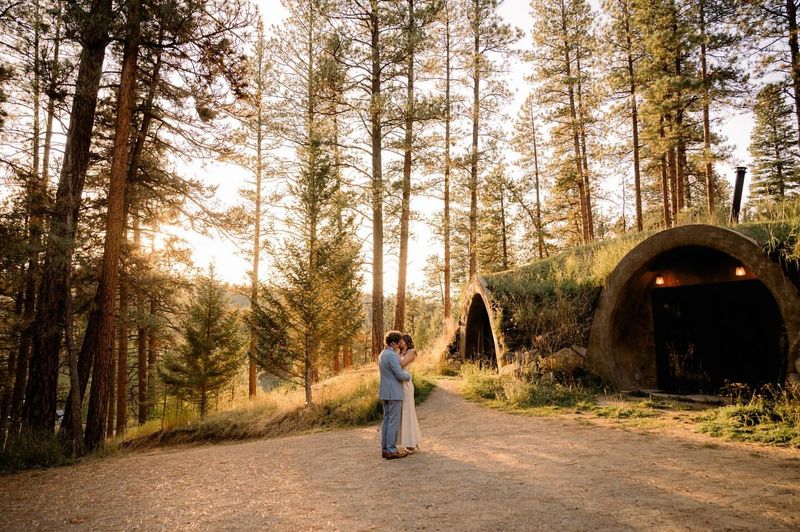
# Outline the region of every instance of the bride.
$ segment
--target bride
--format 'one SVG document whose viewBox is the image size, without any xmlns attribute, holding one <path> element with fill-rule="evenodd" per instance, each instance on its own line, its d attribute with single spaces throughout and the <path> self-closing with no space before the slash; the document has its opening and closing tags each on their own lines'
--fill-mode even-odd
<svg viewBox="0 0 800 532">
<path fill-rule="evenodd" d="M 403 381 L 403 398 L 402 413 L 400 427 L 398 434 L 397 446 L 407 452 L 412 453 L 420 448 L 421 439 L 421 435 L 416 413 L 414 398 L 414 388 L 413 381 Z M 412 337 L 408 334 L 403 334 L 399 344 L 400 352 L 401 365 L 405 370 L 417 357 Z"/>
</svg>

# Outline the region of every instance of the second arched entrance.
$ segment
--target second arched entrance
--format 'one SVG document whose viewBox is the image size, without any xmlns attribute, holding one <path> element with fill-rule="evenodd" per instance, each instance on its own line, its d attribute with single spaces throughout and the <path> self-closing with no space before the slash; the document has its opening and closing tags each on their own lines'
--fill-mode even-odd
<svg viewBox="0 0 800 532">
<path fill-rule="evenodd" d="M 604 379 L 621 388 L 658 389 L 678 393 L 716 393 L 729 383 L 741 383 L 753 386 L 782 381 L 793 366 L 796 355 L 790 349 L 798 329 L 797 289 L 777 264 L 767 258 L 757 243 L 734 231 L 712 226 L 699 225 L 681 227 L 659 233 L 643 242 L 626 255 L 609 277 L 593 320 L 588 356 L 590 364 Z"/>
</svg>

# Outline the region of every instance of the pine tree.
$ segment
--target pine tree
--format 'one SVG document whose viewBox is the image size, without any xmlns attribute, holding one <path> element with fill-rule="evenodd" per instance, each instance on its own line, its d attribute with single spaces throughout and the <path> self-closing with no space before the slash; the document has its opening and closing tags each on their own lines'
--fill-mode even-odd
<svg viewBox="0 0 800 532">
<path fill-rule="evenodd" d="M 225 107 L 225 95 L 241 93 L 239 63 L 225 59 L 235 55 L 231 38 L 244 23 L 240 2 L 232 1 L 211 10 L 199 9 L 207 0 L 195 1 L 177 5 L 143 4 L 148 13 L 140 30 L 144 36 L 140 48 L 141 55 L 148 74 L 137 80 L 135 93 L 144 97 L 141 105 L 135 106 L 136 113 L 130 120 L 139 126 L 129 141 L 129 156 L 124 168 L 125 195 L 122 201 L 146 219 L 161 221 L 184 214 L 183 203 L 190 199 L 197 205 L 203 205 L 210 197 L 206 187 L 195 181 L 183 178 L 165 164 L 165 154 L 198 156 L 221 151 L 213 120 L 220 114 L 211 106 Z M 96 291 L 95 303 L 91 308 L 80 351 L 78 364 L 82 394 L 96 368 L 95 355 L 101 351 L 107 323 L 105 315 L 108 304 L 102 302 L 109 292 L 101 284 Z M 213 225 L 224 230 L 217 214 L 202 206 L 202 216 L 190 214 L 196 227 Z M 116 121 L 111 105 L 104 105 L 100 110 L 98 123 L 107 129 Z M 106 187 L 104 170 L 111 170 L 101 165 L 90 176 L 99 186 Z M 191 104 L 191 112 L 174 113 L 174 106 Z M 191 14 L 196 24 L 185 26 L 181 12 Z M 113 161 L 113 146 L 105 142 L 108 158 Z M 196 74 L 189 81 L 180 74 L 190 70 Z M 68 403 L 64 420 L 69 420 L 72 410 Z M 219 91 L 219 86 L 226 86 L 230 91 Z M 101 144 L 108 135 L 98 135 Z M 95 414 L 104 408 L 100 401 Z M 150 127 L 154 123 L 169 127 Z M 62 432 L 70 427 L 62 423 Z"/>
<path fill-rule="evenodd" d="M 369 192 L 372 226 L 371 273 L 372 277 L 371 298 L 372 350 L 376 357 L 383 347 L 384 301 L 384 205 L 385 185 L 383 155 L 384 138 L 391 120 L 389 103 L 397 90 L 397 84 L 392 82 L 400 76 L 404 57 L 404 41 L 402 34 L 405 11 L 397 0 L 372 0 L 362 2 L 357 0 L 343 0 L 335 6 L 334 17 L 340 21 L 339 31 L 350 52 L 341 59 L 348 68 L 349 76 L 355 90 L 351 102 L 367 131 L 369 142 L 367 150 L 370 155 Z"/>
<path fill-rule="evenodd" d="M 572 154 L 562 151 L 563 157 L 570 157 L 574 168 L 573 179 L 579 201 L 582 239 L 586 243 L 594 238 L 592 203 L 592 190 L 589 175 L 587 132 L 592 121 L 589 88 L 589 62 L 596 46 L 592 25 L 593 16 L 588 3 L 584 0 L 533 0 L 532 5 L 534 16 L 534 49 L 533 58 L 536 68 L 533 78 L 541 84 L 541 103 L 548 111 L 548 117 L 554 124 L 549 141 L 554 148 L 568 144 L 572 146 Z M 562 184 L 567 185 L 569 180 L 561 180 Z M 567 173 L 561 172 L 562 177 L 567 177 Z"/>
<path fill-rule="evenodd" d="M 702 135 L 703 147 L 700 159 L 704 181 L 699 187 L 706 199 L 706 213 L 714 214 L 716 200 L 724 186 L 724 180 L 714 172 L 714 161 L 720 157 L 721 150 L 715 146 L 719 141 L 712 130 L 712 110 L 735 101 L 747 94 L 748 75 L 744 71 L 741 59 L 741 53 L 748 38 L 746 32 L 736 30 L 736 22 L 742 20 L 742 6 L 737 2 L 729 0 L 701 0 L 690 4 L 689 22 L 695 29 L 694 45 L 699 53 L 699 71 L 696 75 L 699 79 L 699 92 L 702 117 Z"/>
<path fill-rule="evenodd" d="M 452 0 L 444 0 L 444 5 L 442 10 L 443 26 L 442 32 L 444 44 L 444 86 L 445 100 L 444 132 L 443 206 L 443 289 L 444 321 L 450 320 L 452 316 L 451 279 L 451 212 L 450 208 L 451 194 L 451 178 L 452 160 L 451 156 L 452 138 L 452 84 L 452 78 L 455 37 L 455 30 L 452 25 L 458 21 L 459 10 Z"/>
<path fill-rule="evenodd" d="M 159 370 L 159 374 L 165 385 L 178 395 L 188 397 L 198 407 L 201 418 L 208 412 L 210 400 L 226 386 L 236 374 L 243 361 L 243 342 L 240 319 L 236 311 L 229 309 L 224 287 L 216 280 L 213 269 L 206 275 L 196 280 L 195 292 L 187 309 L 187 316 L 183 324 L 183 344 L 176 350 L 168 354 Z"/>
<path fill-rule="evenodd" d="M 28 383 L 25 396 L 24 426 L 31 431 L 49 433 L 54 429 L 56 410 L 56 390 L 62 329 L 58 325 L 65 322 L 69 272 L 74 249 L 76 225 L 87 168 L 103 61 L 109 37 L 109 32 L 114 19 L 111 0 L 94 0 L 88 13 L 84 13 L 79 6 L 72 6 L 69 15 L 70 24 L 79 29 L 83 48 L 79 64 L 58 188 L 46 242 L 35 322 Z"/>
<path fill-rule="evenodd" d="M 292 218 L 286 221 L 291 236 L 283 240 L 277 255 L 274 283 L 262 290 L 262 295 L 252 317 L 252 325 L 258 334 L 259 365 L 264 369 L 285 379 L 304 386 L 307 406 L 313 403 L 312 388 L 317 362 L 324 344 L 335 339 L 344 309 L 339 309 L 340 299 L 331 295 L 340 292 L 335 286 L 343 281 L 341 262 L 349 254 L 342 234 L 338 232 L 338 210 L 334 201 L 338 186 L 329 155 L 321 149 L 321 142 L 315 141 L 307 148 L 298 150 L 299 163 L 297 173 L 291 178 Z"/>
<path fill-rule="evenodd" d="M 266 151 L 270 143 L 268 136 L 268 119 L 269 95 L 272 89 L 271 78 L 274 74 L 269 53 L 269 44 L 260 14 L 252 44 L 253 50 L 247 65 L 248 86 L 244 97 L 240 99 L 234 113 L 239 121 L 241 127 L 236 133 L 232 143 L 239 148 L 232 159 L 253 175 L 252 188 L 241 189 L 240 193 L 247 204 L 246 208 L 239 207 L 247 221 L 242 229 L 242 238 L 252 243 L 250 257 L 252 268 L 250 275 L 250 293 L 251 311 L 257 303 L 259 296 L 259 271 L 263 249 L 262 243 L 265 158 Z M 255 332 L 251 331 L 249 348 L 248 379 L 248 396 L 254 398 L 257 390 L 257 366 L 256 362 L 257 350 L 257 337 Z"/>
<path fill-rule="evenodd" d="M 697 89 L 701 84 L 699 70 L 694 63 L 693 51 L 698 48 L 699 36 L 696 26 L 692 24 L 691 13 L 686 3 L 676 0 L 660 3 L 633 0 L 633 23 L 641 29 L 643 50 L 647 58 L 641 62 L 640 74 L 644 82 L 641 112 L 643 144 L 648 145 L 648 157 L 658 161 L 657 171 L 660 176 L 664 225 L 670 226 L 676 223 L 680 212 L 691 206 L 691 174 L 687 161 L 687 151 L 694 140 L 691 133 L 695 128 L 689 106 L 698 99 Z"/>
<path fill-rule="evenodd" d="M 786 100 L 780 83 L 772 83 L 763 87 L 758 93 L 753 108 L 755 123 L 751 136 L 750 153 L 753 158 L 751 192 L 754 199 L 761 202 L 781 201 L 791 195 L 795 195 L 800 187 L 800 177 L 798 173 L 797 160 L 798 154 L 795 143 L 796 131 L 792 123 L 792 108 Z"/>
<path fill-rule="evenodd" d="M 113 374 L 113 323 L 116 293 L 119 282 L 119 263 L 121 244 L 125 227 L 125 190 L 129 156 L 136 70 L 143 14 L 141 0 L 131 0 L 128 8 L 120 85 L 118 93 L 117 116 L 112 156 L 102 271 L 98 291 L 99 310 L 101 318 L 97 329 L 98 347 L 94 364 L 85 438 L 85 444 L 88 449 L 95 449 L 103 440 L 103 428 L 110 413 L 105 410 L 110 400 Z"/>
<path fill-rule="evenodd" d="M 497 106 L 507 95 L 500 84 L 498 78 L 503 72 L 511 53 L 511 46 L 522 36 L 518 30 L 507 24 L 502 23 L 498 11 L 502 0 L 470 0 L 466 9 L 471 47 L 469 66 L 469 76 L 472 90 L 471 117 L 472 130 L 469 160 L 469 187 L 470 199 L 469 222 L 469 277 L 477 274 L 478 260 L 478 193 L 481 155 L 480 148 L 480 138 L 487 128 L 481 126 L 481 114 L 496 112 Z"/>
<path fill-rule="evenodd" d="M 441 6 L 439 0 L 406 0 L 407 12 L 403 29 L 405 44 L 406 63 L 405 68 L 406 95 L 403 122 L 403 170 L 400 224 L 400 244 L 397 289 L 397 302 L 395 313 L 394 330 L 405 330 L 405 302 L 408 255 L 409 230 L 411 214 L 411 178 L 415 139 L 414 130 L 415 123 L 423 117 L 424 113 L 418 112 L 417 92 L 415 92 L 415 83 L 419 75 L 416 70 L 419 53 L 430 41 L 427 30 L 434 22 Z"/>
<path fill-rule="evenodd" d="M 800 41 L 798 23 L 798 11 L 800 1 L 796 0 L 777 1 L 745 0 L 741 4 L 749 8 L 748 17 L 741 17 L 742 29 L 750 35 L 752 47 L 760 52 L 767 51 L 765 63 L 786 74 L 787 85 L 794 103 L 794 108 L 797 136 L 796 142 L 800 148 Z"/>
<path fill-rule="evenodd" d="M 633 4 L 632 0 L 606 0 L 604 8 L 609 17 L 605 30 L 606 52 L 609 59 L 609 68 L 606 75 L 613 98 L 625 98 L 628 102 L 618 104 L 615 110 L 629 118 L 631 126 L 630 131 L 634 178 L 634 199 L 637 232 L 644 229 L 642 201 L 641 166 L 640 156 L 641 150 L 639 131 L 640 65 L 643 55 L 641 48 L 641 31 L 634 23 L 632 15 Z"/>
<path fill-rule="evenodd" d="M 480 196 L 480 225 L 481 229 L 478 239 L 478 257 L 481 271 L 488 273 L 507 270 L 513 266 L 515 262 L 511 239 L 513 232 L 510 222 L 509 201 L 509 188 L 503 165 L 497 165 L 488 174 Z"/>
<path fill-rule="evenodd" d="M 543 179 L 540 173 L 541 127 L 541 119 L 538 115 L 536 99 L 534 94 L 530 94 L 526 98 L 516 120 L 512 145 L 519 156 L 519 164 L 525 173 L 524 186 L 518 186 L 509 185 L 509 191 L 513 200 L 517 202 L 526 213 L 532 225 L 537 244 L 538 258 L 542 259 L 545 255 L 545 229 L 542 217 L 542 205 Z M 524 193 L 532 188 L 534 194 L 533 209 L 529 207 Z"/>
</svg>

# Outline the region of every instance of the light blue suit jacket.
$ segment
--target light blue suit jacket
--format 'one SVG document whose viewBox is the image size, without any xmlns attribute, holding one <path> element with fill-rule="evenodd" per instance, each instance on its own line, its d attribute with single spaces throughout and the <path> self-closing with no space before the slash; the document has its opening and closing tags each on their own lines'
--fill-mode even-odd
<svg viewBox="0 0 800 532">
<path fill-rule="evenodd" d="M 401 382 L 411 380 L 411 375 L 401 367 L 399 355 L 391 348 L 387 347 L 381 353 L 379 357 L 378 363 L 380 371 L 380 383 L 379 396 L 380 400 L 403 400 L 403 388 Z"/>
</svg>

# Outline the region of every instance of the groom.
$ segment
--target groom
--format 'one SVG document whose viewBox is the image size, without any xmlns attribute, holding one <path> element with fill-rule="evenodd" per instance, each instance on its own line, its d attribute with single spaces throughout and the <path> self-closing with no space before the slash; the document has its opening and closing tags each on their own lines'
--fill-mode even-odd
<svg viewBox="0 0 800 532">
<path fill-rule="evenodd" d="M 402 369 L 398 353 L 399 349 L 398 345 L 401 339 L 401 333 L 397 331 L 390 331 L 385 336 L 385 348 L 381 353 L 378 361 L 380 372 L 380 385 L 379 396 L 383 406 L 383 420 L 381 432 L 382 458 L 393 459 L 405 457 L 407 454 L 398 452 L 396 444 L 402 410 L 403 394 L 402 381 L 407 381 L 411 379 L 410 373 Z"/>
</svg>

